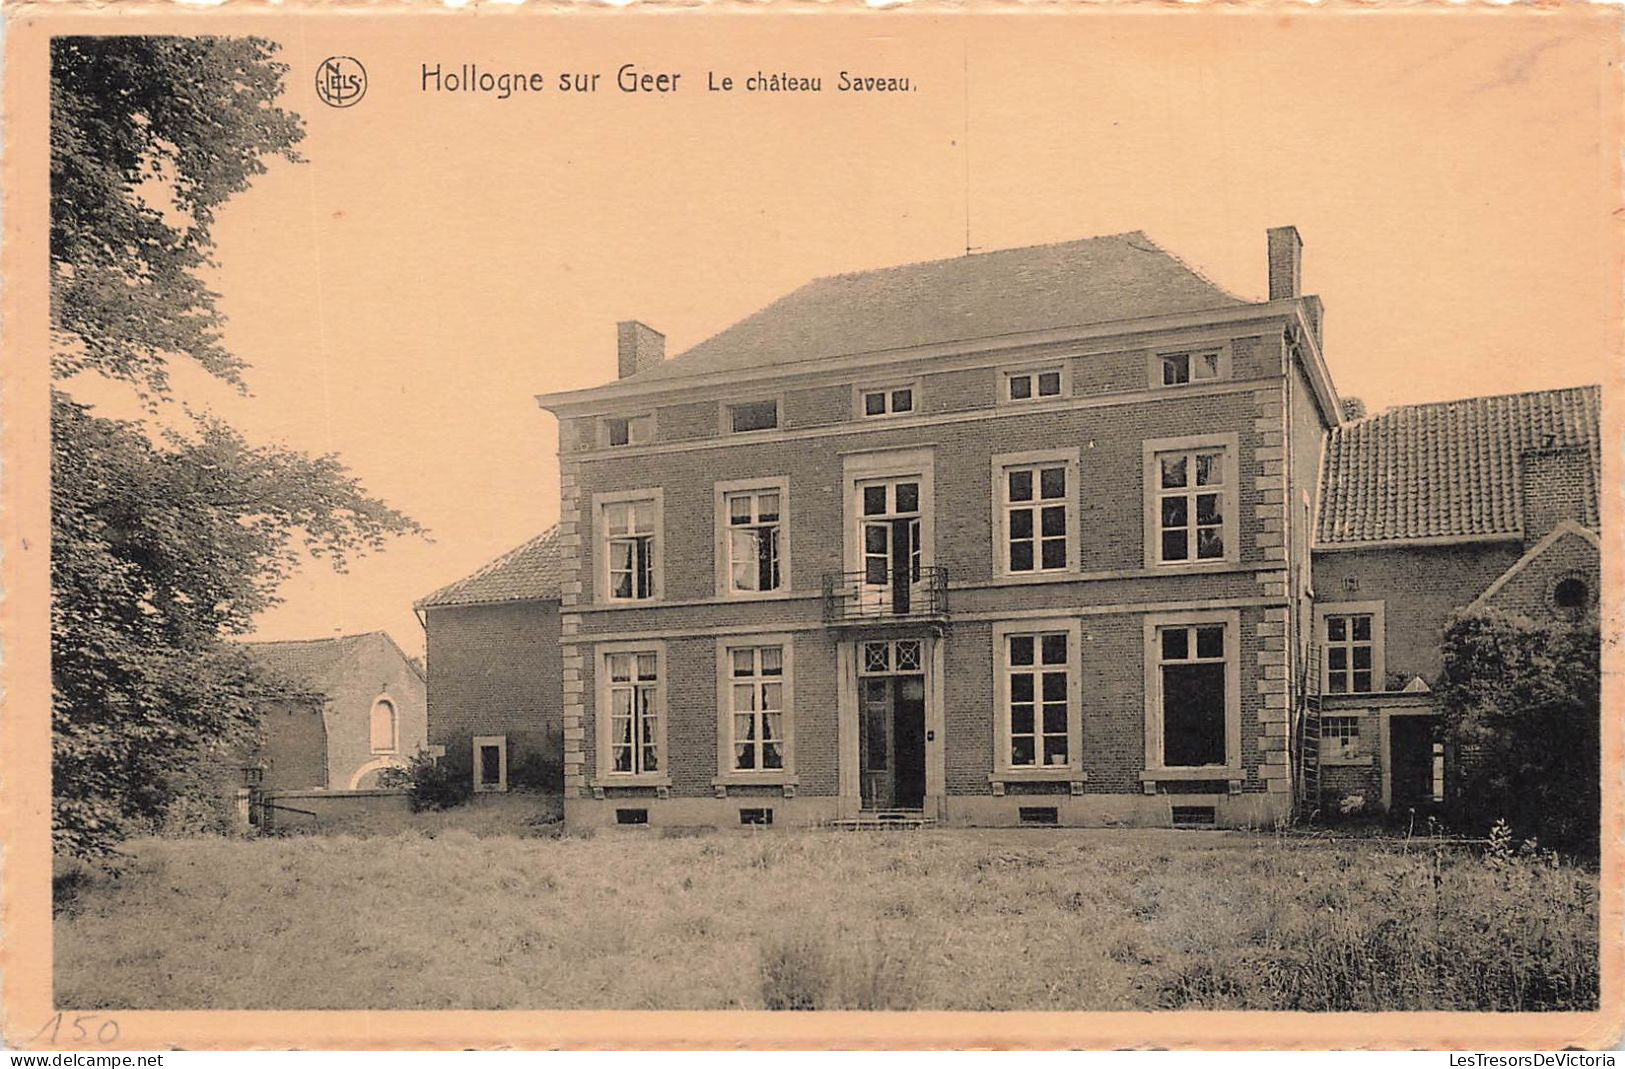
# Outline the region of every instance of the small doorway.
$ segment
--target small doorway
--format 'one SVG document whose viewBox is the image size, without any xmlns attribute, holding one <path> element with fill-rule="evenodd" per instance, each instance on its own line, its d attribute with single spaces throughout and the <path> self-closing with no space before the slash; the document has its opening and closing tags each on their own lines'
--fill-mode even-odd
<svg viewBox="0 0 1625 1069">
<path fill-rule="evenodd" d="M 925 684 L 921 640 L 860 642 L 860 675 L 858 680 L 859 760 L 862 809 L 870 810 L 923 809 L 926 783 Z"/>
<path fill-rule="evenodd" d="M 1435 718 L 1431 715 L 1394 715 L 1389 718 L 1389 735 L 1390 812 L 1401 815 L 1409 811 L 1426 812 L 1443 801 L 1444 773 L 1444 746 L 1436 739 Z"/>
</svg>

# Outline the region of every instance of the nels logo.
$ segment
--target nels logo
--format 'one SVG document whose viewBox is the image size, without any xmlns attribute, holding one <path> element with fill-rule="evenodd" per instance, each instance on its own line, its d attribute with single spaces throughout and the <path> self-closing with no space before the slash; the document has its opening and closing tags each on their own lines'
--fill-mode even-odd
<svg viewBox="0 0 1625 1069">
<path fill-rule="evenodd" d="M 352 106 L 361 100 L 367 89 L 367 74 L 361 63 L 352 57 L 344 56 L 334 56 L 326 59 L 319 65 L 315 79 L 316 93 L 323 103 L 336 108 L 344 108 Z"/>
</svg>

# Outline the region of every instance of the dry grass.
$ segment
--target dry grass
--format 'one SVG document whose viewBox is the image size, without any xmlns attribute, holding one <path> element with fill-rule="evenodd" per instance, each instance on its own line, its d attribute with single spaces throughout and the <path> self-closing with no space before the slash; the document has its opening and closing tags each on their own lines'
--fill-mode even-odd
<svg viewBox="0 0 1625 1069">
<path fill-rule="evenodd" d="M 630 831 L 589 838 L 480 837 L 460 829 L 377 838 L 140 841 L 123 876 L 90 883 L 56 924 L 57 1004 L 75 1008 L 749 1008 L 1149 1009 L 1185 1006 L 1318 1009 L 1574 1009 L 1595 1007 L 1597 994 L 1596 876 L 1582 869 L 1521 861 L 1497 864 L 1432 848 L 1194 832 L 729 833 L 677 839 Z"/>
</svg>

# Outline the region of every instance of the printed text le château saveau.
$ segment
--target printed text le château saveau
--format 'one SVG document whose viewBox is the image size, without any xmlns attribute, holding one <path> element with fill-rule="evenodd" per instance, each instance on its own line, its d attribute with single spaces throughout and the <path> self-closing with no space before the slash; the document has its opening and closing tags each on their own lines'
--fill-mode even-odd
<svg viewBox="0 0 1625 1069">
<path fill-rule="evenodd" d="M 917 91 L 917 83 L 907 75 L 840 70 L 834 77 L 786 71 L 753 70 L 743 74 L 707 70 L 700 80 L 685 72 L 650 69 L 632 62 L 622 64 L 612 71 L 549 72 L 466 62 L 453 64 L 423 62 L 420 66 L 420 92 L 434 94 L 478 94 L 501 100 L 541 93 L 588 95 L 604 92 L 634 95 L 663 95 L 689 91 L 692 85 L 708 93 L 901 93 Z"/>
</svg>

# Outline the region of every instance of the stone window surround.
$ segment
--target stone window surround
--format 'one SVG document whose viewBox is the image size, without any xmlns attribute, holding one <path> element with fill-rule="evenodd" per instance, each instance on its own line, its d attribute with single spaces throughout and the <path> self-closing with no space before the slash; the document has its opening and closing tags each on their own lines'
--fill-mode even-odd
<svg viewBox="0 0 1625 1069">
<path fill-rule="evenodd" d="M 991 491 L 993 546 L 993 580 L 1029 580 L 1035 577 L 1060 577 L 1079 574 L 1081 567 L 1081 523 L 1080 448 L 996 454 L 991 459 Z M 1016 573 L 1009 569 L 1009 504 L 1007 500 L 1007 471 L 1012 468 L 1040 465 L 1052 466 L 1058 463 L 1065 466 L 1068 483 L 1066 496 L 1061 501 L 1067 507 L 1066 566 L 1061 569 L 1043 569 L 1035 566 L 1041 562 L 1036 531 L 1038 518 L 1035 514 L 1034 569 Z M 1033 503 L 1035 512 L 1041 503 L 1035 498 Z"/>
<path fill-rule="evenodd" d="M 595 602 L 604 605 L 641 605 L 658 604 L 664 600 L 664 576 L 665 532 L 664 528 L 663 489 L 659 487 L 595 493 L 592 500 Z M 604 505 L 652 500 L 654 507 L 654 522 L 652 564 L 652 597 L 644 598 L 610 598 L 610 563 L 607 528 L 603 521 Z"/>
<path fill-rule="evenodd" d="M 477 735 L 472 737 L 472 769 L 473 791 L 477 793 L 495 792 L 500 793 L 507 791 L 507 740 L 505 735 Z M 485 784 L 481 778 L 481 749 L 494 745 L 499 751 L 499 774 L 496 784 Z"/>
<path fill-rule="evenodd" d="M 714 588 L 716 597 L 728 600 L 773 600 L 792 596 L 792 570 L 789 479 L 787 475 L 767 475 L 759 478 L 721 481 L 714 484 Z M 728 520 L 727 498 L 734 494 L 760 491 L 777 492 L 780 500 L 778 542 L 780 582 L 778 588 L 770 591 L 733 591 L 729 569 Z"/>
<path fill-rule="evenodd" d="M 761 785 L 794 787 L 799 782 L 795 771 L 796 737 L 794 667 L 794 636 L 790 633 L 763 633 L 721 637 L 716 640 L 717 710 L 717 768 L 712 787 Z M 737 770 L 732 767 L 732 716 L 730 688 L 732 684 L 730 650 L 745 648 L 758 648 L 776 646 L 782 648 L 783 722 L 784 767 L 780 769 Z"/>
<path fill-rule="evenodd" d="M 1242 767 L 1241 682 L 1241 627 L 1239 610 L 1200 610 L 1196 611 L 1147 614 L 1143 620 L 1145 680 L 1145 769 L 1141 777 L 1146 793 L 1155 793 L 1155 782 L 1175 780 L 1229 780 L 1231 793 L 1238 792 L 1245 773 Z M 1162 666 L 1159 633 L 1165 627 L 1210 625 L 1221 624 L 1225 629 L 1225 761 L 1223 765 L 1193 766 L 1164 766 L 1163 759 Z"/>
<path fill-rule="evenodd" d="M 1229 568 L 1240 560 L 1239 512 L 1240 504 L 1239 451 L 1239 434 L 1229 433 L 1149 439 L 1143 441 L 1144 551 L 1145 567 L 1164 571 L 1194 571 Z M 1158 458 L 1161 454 L 1196 450 L 1223 452 L 1221 494 L 1223 517 L 1221 529 L 1225 553 L 1219 558 L 1195 559 L 1194 515 L 1190 517 L 1192 535 L 1190 559 L 1183 561 L 1162 561 L 1161 555 L 1160 475 L 1158 468 Z"/>
<path fill-rule="evenodd" d="M 1068 782 L 1078 785 L 1073 789 L 1079 792 L 1087 777 L 1083 770 L 1082 643 L 1081 620 L 1076 617 L 1054 617 L 995 622 L 992 628 L 994 710 L 992 718 L 994 754 L 994 767 L 988 777 L 998 794 L 1006 782 Z M 1068 711 L 1068 761 L 1064 766 L 1013 766 L 1010 761 L 1009 683 L 1006 669 L 1008 642 L 1011 636 L 1060 632 L 1067 635 Z"/>
<path fill-rule="evenodd" d="M 668 698 L 670 684 L 666 641 L 653 639 L 598 643 L 593 649 L 595 749 L 596 776 L 593 786 L 597 788 L 631 786 L 669 787 L 671 783 L 668 744 Z M 653 653 L 656 659 L 656 746 L 660 768 L 653 773 L 616 773 L 611 770 L 610 758 L 611 706 L 608 661 L 611 654 Z"/>
<path fill-rule="evenodd" d="M 1324 655 L 1326 618 L 1330 616 L 1366 615 L 1372 616 L 1372 690 L 1368 692 L 1346 692 L 1351 695 L 1378 694 L 1387 692 L 1385 653 L 1385 600 L 1368 600 L 1364 601 L 1325 602 L 1315 603 L 1313 619 L 1313 642 L 1321 648 L 1319 689 L 1323 696 L 1342 698 L 1346 695 L 1341 692 L 1333 696 L 1327 687 L 1328 675 L 1327 659 Z"/>
</svg>

